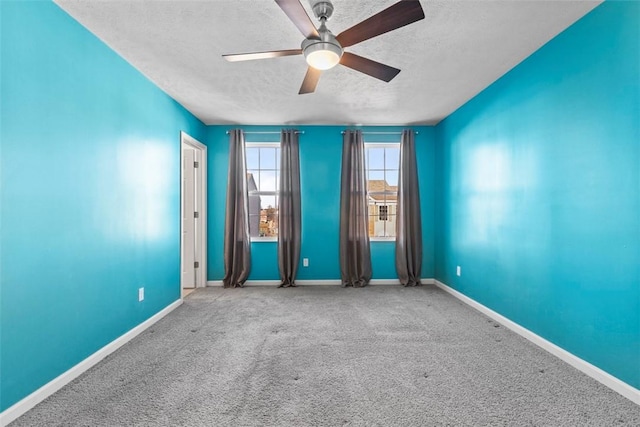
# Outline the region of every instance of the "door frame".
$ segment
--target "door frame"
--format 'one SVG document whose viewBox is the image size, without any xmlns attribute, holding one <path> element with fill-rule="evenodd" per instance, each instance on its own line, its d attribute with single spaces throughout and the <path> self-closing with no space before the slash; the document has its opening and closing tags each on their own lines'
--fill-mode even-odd
<svg viewBox="0 0 640 427">
<path fill-rule="evenodd" d="M 195 157 L 199 163 L 198 167 L 195 171 L 196 195 L 196 208 L 199 215 L 199 221 L 196 222 L 196 230 L 195 234 L 196 244 L 196 258 L 199 263 L 199 267 L 196 271 L 196 288 L 206 287 L 207 283 L 207 147 L 203 144 L 183 131 L 180 134 L 180 275 L 180 297 L 183 298 L 183 291 L 182 274 L 184 263 L 183 221 L 184 205 L 183 183 L 184 173 L 183 150 L 186 148 L 195 150 Z"/>
</svg>

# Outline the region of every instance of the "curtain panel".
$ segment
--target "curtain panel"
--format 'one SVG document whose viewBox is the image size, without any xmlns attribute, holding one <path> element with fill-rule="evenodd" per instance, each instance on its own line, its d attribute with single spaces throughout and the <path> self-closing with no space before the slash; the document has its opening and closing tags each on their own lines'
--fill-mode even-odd
<svg viewBox="0 0 640 427">
<path fill-rule="evenodd" d="M 372 271 L 368 230 L 368 208 L 363 134 L 360 130 L 349 130 L 344 132 L 343 143 L 340 197 L 340 262 L 342 286 L 362 287 L 367 285 L 371 278 Z"/>
<path fill-rule="evenodd" d="M 416 286 L 420 284 L 422 261 L 422 235 L 420 202 L 416 155 L 415 154 L 415 135 L 413 130 L 404 130 L 401 137 L 396 226 L 395 264 L 399 280 L 403 286 Z"/>
<path fill-rule="evenodd" d="M 247 177 L 244 134 L 242 130 L 237 129 L 229 132 L 229 161 L 224 238 L 224 261 L 225 273 L 222 284 L 226 288 L 243 286 L 249 275 L 251 263 L 249 223 Z"/>
<path fill-rule="evenodd" d="M 295 130 L 282 130 L 281 135 L 280 179 L 279 188 L 278 237 L 278 261 L 281 283 L 281 287 L 294 287 L 299 262 L 301 245 L 301 200 L 299 154 L 299 133 Z"/>
</svg>

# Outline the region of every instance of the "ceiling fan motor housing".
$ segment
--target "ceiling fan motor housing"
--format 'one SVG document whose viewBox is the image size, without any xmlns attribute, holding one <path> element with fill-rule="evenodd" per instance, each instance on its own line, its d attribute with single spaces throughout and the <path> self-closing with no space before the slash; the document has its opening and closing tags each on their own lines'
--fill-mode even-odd
<svg viewBox="0 0 640 427">
<path fill-rule="evenodd" d="M 324 0 L 311 0 L 311 6 L 315 16 L 320 20 L 329 20 L 333 13 L 334 9 L 333 5 L 330 1 Z"/>
</svg>

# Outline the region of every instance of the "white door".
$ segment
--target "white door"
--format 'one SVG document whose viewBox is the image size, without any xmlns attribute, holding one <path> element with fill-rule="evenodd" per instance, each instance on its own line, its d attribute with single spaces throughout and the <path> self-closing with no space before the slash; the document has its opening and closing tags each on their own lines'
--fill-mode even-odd
<svg viewBox="0 0 640 427">
<path fill-rule="evenodd" d="M 182 278 L 181 282 L 183 288 L 194 288 L 196 284 L 196 212 L 195 169 L 194 165 L 195 159 L 195 151 L 190 148 L 183 148 L 183 175 L 182 192 L 183 190 L 182 225 L 183 258 L 182 265 Z"/>
</svg>

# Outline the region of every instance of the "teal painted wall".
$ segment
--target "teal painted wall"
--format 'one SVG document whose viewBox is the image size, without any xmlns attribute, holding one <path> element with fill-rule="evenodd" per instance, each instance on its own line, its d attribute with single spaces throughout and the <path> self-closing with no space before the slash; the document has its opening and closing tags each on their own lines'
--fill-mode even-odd
<svg viewBox="0 0 640 427">
<path fill-rule="evenodd" d="M 295 126 L 305 133 L 300 135 L 301 187 L 302 195 L 302 226 L 301 257 L 298 276 L 299 280 L 315 280 L 340 279 L 339 258 L 339 232 L 340 178 L 342 147 L 342 131 L 346 126 Z M 221 280 L 224 275 L 223 247 L 224 220 L 228 163 L 228 136 L 225 132 L 233 127 L 221 126 L 210 126 L 208 140 L 209 177 L 208 188 L 217 190 L 210 191 L 208 203 L 208 270 L 209 280 Z M 434 183 L 435 129 L 431 127 L 414 127 L 419 133 L 416 137 L 416 153 L 420 161 L 418 166 L 423 223 L 423 277 L 434 277 Z M 252 266 L 249 280 L 279 280 L 277 261 L 277 242 L 253 242 L 252 247 Z M 394 242 L 371 242 L 373 279 L 397 279 L 394 261 Z M 263 135 L 247 134 L 246 141 L 279 141 L 279 135 Z M 282 127 L 254 126 L 241 126 L 245 131 L 279 131 Z M 367 137 L 367 142 L 379 142 L 392 141 L 392 137 L 385 135 L 372 135 Z M 362 130 L 387 131 L 400 131 L 402 127 L 363 127 Z M 309 258 L 309 267 L 302 267 L 302 257 Z"/>
<path fill-rule="evenodd" d="M 640 2 L 605 2 L 542 48 L 437 126 L 437 197 L 436 278 L 631 385 L 640 388 Z M 463 267 L 461 277 L 455 275 L 456 265 Z"/>
<path fill-rule="evenodd" d="M 49 2 L 12 2 L 0 1 L 2 49 L 1 102 L 1 270 L 0 411 L 5 409 L 178 299 L 179 295 L 180 182 L 179 137 L 180 129 L 202 140 L 206 127 L 55 5 Z M 137 302 L 137 288 L 145 286 L 145 301 Z"/>
</svg>

